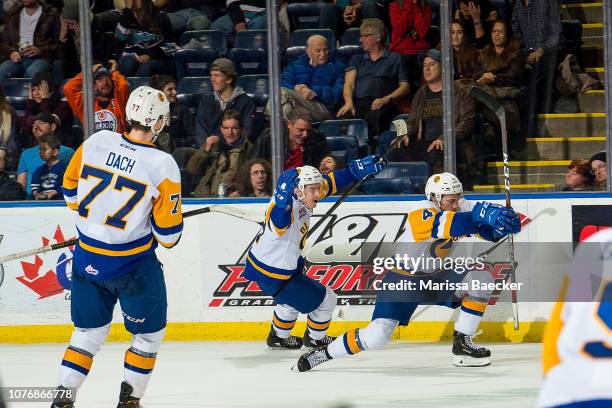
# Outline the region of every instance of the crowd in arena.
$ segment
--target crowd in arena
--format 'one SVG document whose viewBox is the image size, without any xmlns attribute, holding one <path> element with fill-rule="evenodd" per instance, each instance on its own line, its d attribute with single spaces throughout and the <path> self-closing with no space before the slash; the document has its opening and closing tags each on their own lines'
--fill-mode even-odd
<svg viewBox="0 0 612 408">
<path fill-rule="evenodd" d="M 164 92 L 171 105 L 171 122 L 158 137 L 155 145 L 173 156 L 181 169 L 184 197 L 259 197 L 271 195 L 271 139 L 266 50 L 266 15 L 265 0 L 108 0 L 91 2 L 93 57 L 95 128 L 126 132 L 125 106 L 130 90 L 144 83 Z M 283 42 L 281 87 L 283 169 L 312 165 L 326 173 L 361 155 L 386 152 L 395 134 L 392 121 L 400 116 L 408 122 L 408 135 L 392 148 L 389 156 L 393 162 L 426 162 L 426 175 L 444 171 L 442 76 L 438 2 L 423 0 L 339 0 L 329 3 L 299 3 L 280 1 L 279 28 Z M 62 172 L 83 139 L 83 97 L 78 0 L 4 0 L 0 52 L 0 200 L 61 199 Z M 484 162 L 501 158 L 499 122 L 493 113 L 470 96 L 469 89 L 475 86 L 498 99 L 506 109 L 511 159 L 524 158 L 526 137 L 538 134 L 537 114 L 552 112 L 555 96 L 553 85 L 559 63 L 571 51 L 565 38 L 557 0 L 521 0 L 499 2 L 488 0 L 455 0 L 450 36 L 453 51 L 455 132 L 458 174 L 467 188 L 482 181 Z M 569 167 L 564 190 L 593 190 L 607 187 L 606 152 L 594 152 L 590 160 L 577 158 Z M 361 136 L 347 138 L 347 128 Z M 300 12 L 311 20 L 301 22 Z"/>
</svg>

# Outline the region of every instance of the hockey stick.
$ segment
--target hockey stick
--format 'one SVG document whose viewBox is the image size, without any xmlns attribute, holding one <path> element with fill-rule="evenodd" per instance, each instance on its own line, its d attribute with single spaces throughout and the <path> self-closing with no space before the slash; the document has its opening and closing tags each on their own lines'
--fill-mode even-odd
<svg viewBox="0 0 612 408">
<path fill-rule="evenodd" d="M 506 123 L 506 115 L 505 110 L 499 101 L 494 97 L 485 92 L 476 86 L 472 86 L 469 91 L 469 94 L 489 108 L 497 117 L 500 123 L 501 134 L 502 138 L 503 170 L 504 174 L 504 184 L 506 203 L 506 208 L 511 208 L 510 176 L 510 172 L 508 150 L 508 139 Z M 516 280 L 515 262 L 513 234 L 508 234 L 508 256 L 511 267 L 511 280 L 514 284 Z M 518 302 L 516 290 L 511 290 L 514 325 L 514 330 L 519 330 Z"/>
<path fill-rule="evenodd" d="M 307 237 L 310 237 L 312 234 L 335 210 L 351 193 L 357 189 L 368 179 L 373 175 L 369 175 L 354 182 L 328 210 L 328 211 L 319 218 L 313 227 L 308 230 Z M 401 140 L 408 135 L 406 120 L 401 119 L 397 119 L 392 122 L 396 128 L 397 135 L 390 144 L 388 148 L 381 157 L 380 161 L 385 161 L 387 156 L 394 148 L 398 147 Z"/>
<path fill-rule="evenodd" d="M 185 218 L 212 212 L 221 213 L 253 222 L 263 225 L 263 219 L 260 217 L 246 211 L 231 206 L 223 205 L 212 205 L 210 206 L 184 212 L 182 215 Z M 60 249 L 73 246 L 77 244 L 79 238 L 75 238 L 63 242 L 45 246 L 0 257 L 0 266 L 4 263 L 13 260 L 24 258 L 35 255 L 41 254 Z"/>
</svg>

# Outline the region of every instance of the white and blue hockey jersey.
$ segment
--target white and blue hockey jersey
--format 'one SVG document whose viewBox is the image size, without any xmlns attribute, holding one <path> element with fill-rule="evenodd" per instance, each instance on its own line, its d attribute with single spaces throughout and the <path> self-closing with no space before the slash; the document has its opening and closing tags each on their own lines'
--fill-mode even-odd
<svg viewBox="0 0 612 408">
<path fill-rule="evenodd" d="M 89 137 L 76 151 L 64 175 L 63 190 L 65 200 L 69 208 L 77 211 L 79 215 L 76 224 L 79 235 L 79 242 L 75 251 L 75 260 L 78 259 L 92 279 L 108 279 L 129 272 L 125 267 L 153 251 L 159 243 L 168 248 L 178 243 L 182 232 L 181 195 L 180 173 L 177 165 L 172 157 L 166 153 L 156 149 L 154 145 L 131 140 L 128 135 L 102 130 Z"/>
<path fill-rule="evenodd" d="M 301 251 L 304 247 L 309 228 L 309 220 L 313 213 L 299 200 L 294 197 L 290 212 L 277 207 L 273 196 L 266 211 L 264 230 L 258 237 L 248 253 L 245 268 L 245 277 L 250 280 L 280 282 L 290 279 L 293 274 L 301 273 L 301 266 L 303 262 Z M 320 188 L 321 199 L 337 192 L 354 180 L 348 168 L 324 175 Z"/>
</svg>

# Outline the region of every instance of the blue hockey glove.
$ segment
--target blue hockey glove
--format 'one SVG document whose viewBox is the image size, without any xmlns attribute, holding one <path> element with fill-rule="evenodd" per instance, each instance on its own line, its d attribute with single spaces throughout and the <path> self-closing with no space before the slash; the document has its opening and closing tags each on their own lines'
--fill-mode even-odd
<svg viewBox="0 0 612 408">
<path fill-rule="evenodd" d="M 506 231 L 502 232 L 495 230 L 489 225 L 484 224 L 478 227 L 478 234 L 485 240 L 492 242 L 496 242 L 507 235 Z"/>
<path fill-rule="evenodd" d="M 387 162 L 383 160 L 382 161 L 380 155 L 371 155 L 365 157 L 361 159 L 357 159 L 349 162 L 349 169 L 354 178 L 358 180 L 370 175 L 373 175 L 378 173 L 383 169 Z"/>
<path fill-rule="evenodd" d="M 513 218 L 517 217 L 513 210 L 510 208 L 505 207 L 498 204 L 493 204 L 489 202 L 478 202 L 471 211 L 473 222 L 478 225 L 488 225 L 499 232 L 508 231 L 513 231 L 516 227 Z M 520 230 L 520 221 L 519 223 L 519 232 Z"/>
<path fill-rule="evenodd" d="M 521 230 L 521 222 L 519 217 L 514 211 L 511 207 L 507 215 L 510 226 L 509 227 L 505 229 L 506 234 L 511 234 L 509 233 L 515 234 L 520 232 Z"/>
<path fill-rule="evenodd" d="M 274 194 L 276 206 L 283 209 L 287 208 L 292 203 L 293 197 L 293 191 L 298 185 L 299 179 L 299 175 L 296 169 L 291 169 L 282 173 L 278 180 L 275 190 Z"/>
</svg>

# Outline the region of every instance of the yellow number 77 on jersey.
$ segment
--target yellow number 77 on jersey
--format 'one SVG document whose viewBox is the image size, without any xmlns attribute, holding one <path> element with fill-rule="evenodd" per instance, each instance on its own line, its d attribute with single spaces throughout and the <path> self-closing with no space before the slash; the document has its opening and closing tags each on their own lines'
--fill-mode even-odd
<svg viewBox="0 0 612 408">
<path fill-rule="evenodd" d="M 147 189 L 147 185 L 125 177 L 118 175 L 115 183 L 113 189 L 120 192 L 124 189 L 132 190 L 133 194 L 129 198 L 122 207 L 113 214 L 106 217 L 105 224 L 120 229 L 125 229 L 127 223 L 125 219 L 142 199 Z M 80 178 L 87 180 L 91 177 L 99 179 L 99 181 L 81 201 L 78 206 L 78 212 L 81 217 L 87 218 L 89 215 L 90 206 L 96 198 L 110 186 L 115 175 L 114 173 L 109 171 L 87 165 L 84 165 L 81 173 Z"/>
</svg>

